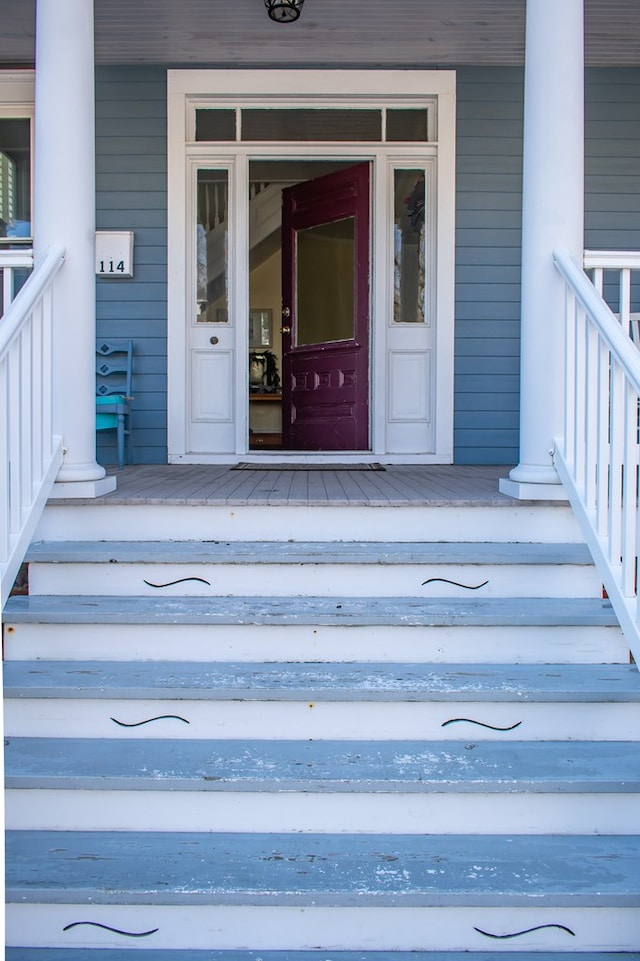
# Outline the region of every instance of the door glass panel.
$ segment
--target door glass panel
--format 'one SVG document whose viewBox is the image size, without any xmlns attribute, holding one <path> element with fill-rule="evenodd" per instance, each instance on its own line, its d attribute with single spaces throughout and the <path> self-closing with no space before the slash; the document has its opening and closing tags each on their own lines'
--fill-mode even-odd
<svg viewBox="0 0 640 961">
<path fill-rule="evenodd" d="M 197 206 L 196 239 L 197 263 L 196 296 L 197 308 L 196 321 L 205 323 L 228 322 L 228 170 L 200 169 L 197 178 Z"/>
<path fill-rule="evenodd" d="M 423 323 L 425 319 L 425 179 L 423 170 L 394 170 L 394 290 L 393 321 L 401 323 Z"/>
<path fill-rule="evenodd" d="M 326 342 L 353 339 L 355 334 L 354 324 L 355 218 L 349 217 L 331 223 L 303 229 L 297 232 L 297 258 L 296 267 L 297 289 L 296 344 L 300 346 Z"/>
<path fill-rule="evenodd" d="M 275 109 L 254 109 L 248 108 L 242 110 L 242 140 L 259 141 L 381 141 L 382 113 L 380 109 L 331 109 L 309 108 Z"/>
<path fill-rule="evenodd" d="M 195 137 L 196 141 L 236 141 L 236 111 L 232 108 L 224 108 L 214 109 L 204 108 L 195 110 L 196 122 L 196 128 Z"/>
<path fill-rule="evenodd" d="M 428 142 L 428 109 L 403 109 L 389 108 L 386 113 L 386 140 L 394 142 Z"/>
<path fill-rule="evenodd" d="M 30 119 L 0 119 L 0 236 L 4 244 L 26 243 L 32 234 L 31 228 L 30 141 Z"/>
</svg>

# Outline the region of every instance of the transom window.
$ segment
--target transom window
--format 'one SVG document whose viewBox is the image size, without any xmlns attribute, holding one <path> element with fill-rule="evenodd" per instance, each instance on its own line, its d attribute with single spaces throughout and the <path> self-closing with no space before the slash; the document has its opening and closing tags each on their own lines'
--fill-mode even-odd
<svg viewBox="0 0 640 961">
<path fill-rule="evenodd" d="M 409 108 L 383 107 L 379 108 L 279 107 L 270 108 L 242 107 L 198 107 L 195 112 L 195 140 L 199 142 L 245 141 L 258 142 L 362 142 L 425 143 L 430 141 L 430 113 L 428 107 L 418 106 Z"/>
</svg>

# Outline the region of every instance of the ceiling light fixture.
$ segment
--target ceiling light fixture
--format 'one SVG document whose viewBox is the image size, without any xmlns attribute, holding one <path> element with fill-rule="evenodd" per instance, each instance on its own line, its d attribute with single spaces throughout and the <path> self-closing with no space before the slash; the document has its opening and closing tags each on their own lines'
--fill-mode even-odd
<svg viewBox="0 0 640 961">
<path fill-rule="evenodd" d="M 304 0 L 264 0 L 269 16 L 274 21 L 283 23 L 292 22 L 298 19 L 300 15 Z"/>
</svg>

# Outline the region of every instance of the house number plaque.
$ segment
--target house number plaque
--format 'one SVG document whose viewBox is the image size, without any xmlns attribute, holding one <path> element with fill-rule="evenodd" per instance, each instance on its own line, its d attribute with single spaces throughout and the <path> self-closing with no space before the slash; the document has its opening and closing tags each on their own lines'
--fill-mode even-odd
<svg viewBox="0 0 640 961">
<path fill-rule="evenodd" d="M 96 236 L 96 276 L 114 279 L 123 278 L 129 278 L 133 276 L 133 231 L 97 231 Z"/>
</svg>

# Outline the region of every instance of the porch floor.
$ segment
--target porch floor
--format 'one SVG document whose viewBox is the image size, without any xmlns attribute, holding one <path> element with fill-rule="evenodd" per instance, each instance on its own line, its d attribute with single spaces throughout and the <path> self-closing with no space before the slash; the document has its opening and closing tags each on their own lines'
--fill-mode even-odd
<svg viewBox="0 0 640 961">
<path fill-rule="evenodd" d="M 261 469 L 259 465 L 251 465 L 251 469 L 236 470 L 232 465 L 141 465 L 128 467 L 116 472 L 118 485 L 115 491 L 98 499 L 100 503 L 136 505 L 145 504 L 237 505 L 382 506 L 513 506 L 514 500 L 498 491 L 499 479 L 508 475 L 509 466 L 388 465 L 381 471 L 349 469 Z M 80 503 L 77 499 L 67 503 Z"/>
</svg>

